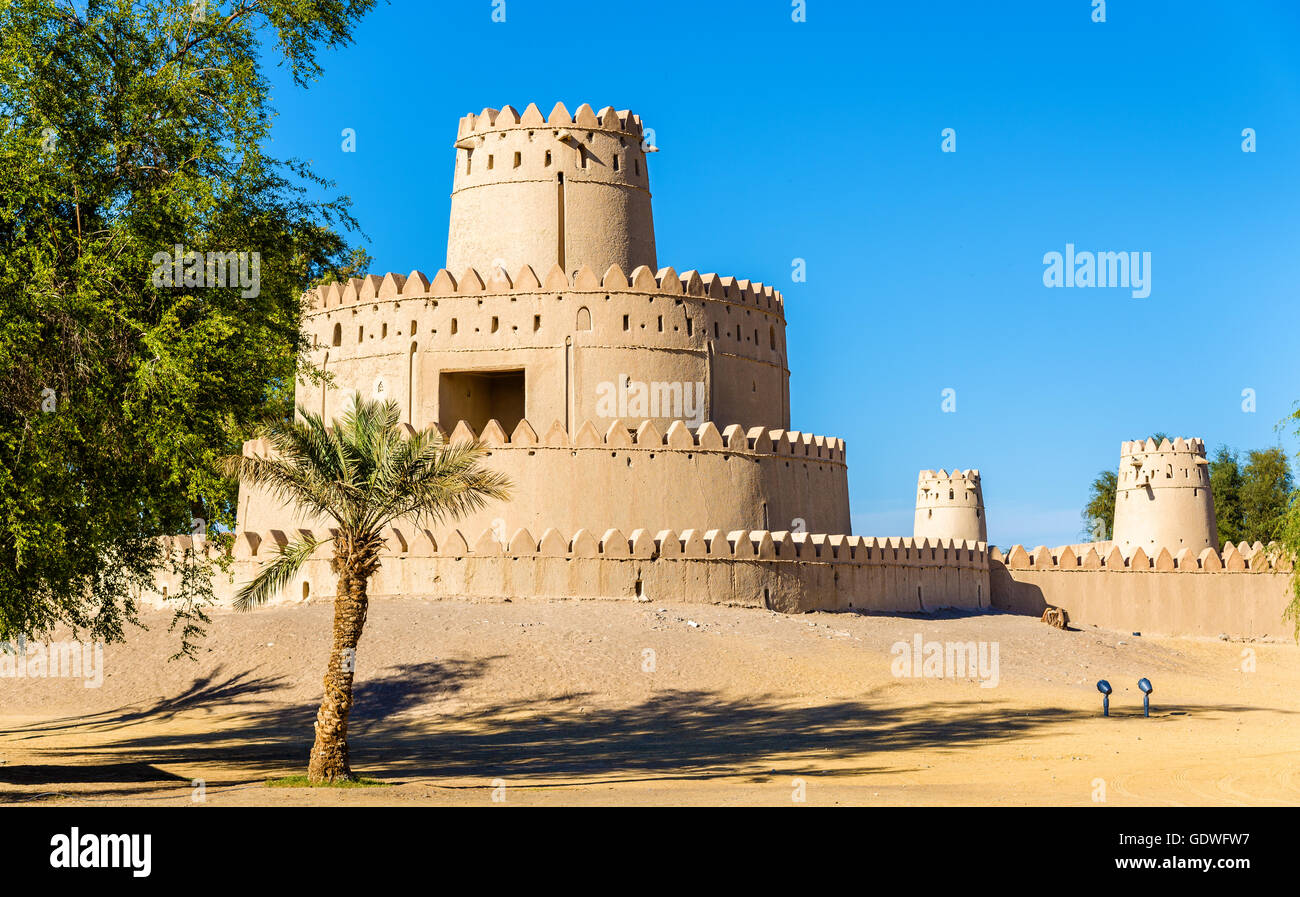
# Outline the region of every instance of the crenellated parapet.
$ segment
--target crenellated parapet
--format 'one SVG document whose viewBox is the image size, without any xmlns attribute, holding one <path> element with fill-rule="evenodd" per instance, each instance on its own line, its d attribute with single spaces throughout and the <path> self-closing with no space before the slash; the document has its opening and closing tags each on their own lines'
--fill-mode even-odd
<svg viewBox="0 0 1300 897">
<path fill-rule="evenodd" d="M 481 299 L 486 295 L 520 294 L 629 292 L 646 295 L 657 294 L 703 298 L 742 306 L 783 318 L 783 296 L 770 285 L 713 273 L 701 274 L 693 270 L 678 273 L 672 266 L 656 270 L 640 265 L 629 274 L 612 264 L 600 276 L 584 264 L 569 275 L 556 263 L 541 277 L 526 263 L 512 276 L 503 268 L 490 269 L 485 273 L 473 268 L 464 269 L 458 276 L 446 269 L 439 269 L 431 280 L 418 270 L 406 275 L 391 272 L 382 276 L 373 274 L 339 283 L 326 284 L 304 293 L 303 300 L 311 314 L 337 307 L 409 300 L 466 297 Z"/>
<path fill-rule="evenodd" d="M 730 425 L 721 430 L 710 420 L 694 429 L 677 420 L 664 431 L 647 419 L 634 428 L 619 419 L 601 429 L 587 419 L 571 434 L 557 420 L 541 431 L 524 419 L 508 435 L 499 422 L 492 420 L 479 432 L 462 419 L 450 431 L 436 424 L 430 426 L 447 442 L 478 440 L 491 449 L 522 449 L 533 451 L 540 448 L 573 449 L 636 449 L 657 451 L 718 452 L 783 456 L 845 465 L 845 443 L 842 439 L 795 431 Z M 245 441 L 242 448 L 244 456 L 267 455 L 273 450 L 268 439 L 259 438 Z"/>
<path fill-rule="evenodd" d="M 563 103 L 556 103 L 549 115 L 544 117 L 536 104 L 529 104 L 521 115 L 509 104 L 501 109 L 486 108 L 477 114 L 471 113 L 459 119 L 457 146 L 468 137 L 513 129 L 537 129 L 545 127 L 562 128 L 571 125 L 583 130 L 599 131 L 640 138 L 643 132 L 641 117 L 626 110 L 616 110 L 606 105 L 597 113 L 589 104 L 583 103 L 571 116 Z"/>
<path fill-rule="evenodd" d="M 510 535 L 489 526 L 474 537 L 454 528 L 437 533 L 424 529 L 393 527 L 386 532 L 387 557 L 445 557 L 488 556 L 635 559 L 677 558 L 686 559 L 817 561 L 828 563 L 865 563 L 931 567 L 982 568 L 988 564 L 988 548 L 982 543 L 943 543 L 907 538 L 877 538 L 832 534 L 755 530 L 622 530 L 614 527 L 599 533 L 581 528 L 570 535 L 550 526 L 537 537 L 527 528 L 518 528 Z M 235 559 L 266 560 L 299 534 L 310 534 L 321 541 L 333 537 L 333 529 L 241 532 L 227 549 Z M 317 558 L 330 557 L 328 544 L 317 551 Z M 184 537 L 179 537 L 172 544 L 184 548 Z"/>
<path fill-rule="evenodd" d="M 1292 569 L 1291 561 L 1275 542 L 1266 546 L 1258 541 L 1252 545 L 1242 542 L 1238 545 L 1228 543 L 1221 552 L 1211 548 L 1195 549 L 1161 547 L 1152 555 L 1139 546 L 1127 551 L 1115 544 L 1104 552 L 1090 546 L 1079 552 L 1072 545 L 1053 548 L 1042 546 L 1030 549 L 1018 544 L 1011 547 L 1005 555 L 996 547 L 990 549 L 990 558 L 1012 570 L 1027 570 L 1061 572 L 1111 571 L 1116 572 L 1168 572 L 1213 573 L 1221 572 L 1286 573 Z"/>
</svg>

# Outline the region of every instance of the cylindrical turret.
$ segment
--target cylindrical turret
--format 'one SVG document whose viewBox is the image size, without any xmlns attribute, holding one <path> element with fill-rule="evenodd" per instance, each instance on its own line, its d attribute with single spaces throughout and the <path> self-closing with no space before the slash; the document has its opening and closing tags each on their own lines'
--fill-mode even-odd
<svg viewBox="0 0 1300 897">
<path fill-rule="evenodd" d="M 1165 547 L 1174 555 L 1182 548 L 1190 548 L 1197 552 L 1208 547 L 1218 550 L 1217 526 L 1204 443 L 1200 438 L 1184 439 L 1180 437 L 1172 443 L 1166 438 L 1157 446 L 1154 440 L 1126 442 L 1122 445 L 1114 519 L 1114 541 L 1125 553 L 1139 546 L 1150 556 Z"/>
<path fill-rule="evenodd" d="M 919 475 L 913 537 L 920 539 L 987 542 L 987 531 L 979 470 L 954 470 L 950 475 L 945 471 L 922 470 Z"/>
<path fill-rule="evenodd" d="M 487 109 L 460 119 L 446 268 L 458 273 L 470 267 L 486 273 L 500 267 L 513 272 L 526 264 L 543 275 L 557 264 L 570 275 L 585 264 L 600 275 L 612 264 L 629 273 L 642 264 L 656 271 L 657 264 L 643 130 L 638 116 L 607 107 L 598 114 L 584 103 L 572 117 L 562 103 L 555 106 L 547 120 L 532 103 L 521 116 L 508 106 L 501 110 Z"/>
</svg>

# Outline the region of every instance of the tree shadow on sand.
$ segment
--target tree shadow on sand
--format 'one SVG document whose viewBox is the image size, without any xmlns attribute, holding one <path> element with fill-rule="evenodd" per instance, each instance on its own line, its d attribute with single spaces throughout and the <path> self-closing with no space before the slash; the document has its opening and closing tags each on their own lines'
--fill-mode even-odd
<svg viewBox="0 0 1300 897">
<path fill-rule="evenodd" d="M 483 676 L 496 658 L 419 663 L 395 667 L 356 685 L 350 740 L 354 769 L 397 780 L 526 777 L 538 785 L 581 777 L 661 779 L 763 774 L 779 760 L 787 772 L 819 772 L 832 766 L 841 775 L 900 771 L 888 754 L 916 750 L 952 751 L 1045 735 L 1097 714 L 1087 711 L 1048 707 L 1033 709 L 978 700 L 902 704 L 896 691 L 882 689 L 859 698 L 806 707 L 766 694 L 742 699 L 702 690 L 666 691 L 634 706 L 601 707 L 598 694 L 570 694 L 465 706 L 456 696 L 469 680 Z M 184 695 L 116 718 L 118 724 L 171 718 L 183 710 L 219 703 L 211 728 L 193 724 L 155 733 L 128 725 L 117 737 L 95 747 L 96 761 L 110 757 L 207 774 L 210 785 L 246 783 L 302 768 L 310 749 L 316 702 L 242 707 L 231 693 L 245 699 L 275 683 L 241 674 L 222 682 L 203 680 Z M 1184 708 L 1193 714 L 1250 712 L 1265 709 L 1234 706 Z M 85 718 L 57 720 L 48 725 L 68 730 L 87 723 Z M 101 713 L 92 722 L 102 732 L 114 723 Z"/>
</svg>

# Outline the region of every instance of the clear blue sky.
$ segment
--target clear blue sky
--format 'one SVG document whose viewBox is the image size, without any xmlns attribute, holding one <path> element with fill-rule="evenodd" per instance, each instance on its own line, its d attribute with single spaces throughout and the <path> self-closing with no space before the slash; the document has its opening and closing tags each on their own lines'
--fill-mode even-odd
<svg viewBox="0 0 1300 897">
<path fill-rule="evenodd" d="M 436 270 L 444 260 L 456 119 L 486 106 L 612 105 L 637 111 L 658 136 L 651 177 L 660 264 L 775 283 L 786 294 L 793 428 L 847 439 L 855 533 L 909 536 L 918 468 L 981 468 L 992 543 L 1056 544 L 1076 540 L 1088 485 L 1098 471 L 1117 466 L 1120 442 L 1161 430 L 1245 449 L 1296 442 L 1274 429 L 1300 397 L 1297 351 L 1300 257 L 1300 2 L 1205 3 L 1111 0 L 1104 25 L 1091 22 L 1091 0 L 861 3 L 808 0 L 806 23 L 792 23 L 788 0 L 657 2 L 637 11 L 622 3 L 506 0 L 506 23 L 491 22 L 492 2 L 395 2 L 364 19 L 354 47 L 324 56 L 325 76 L 304 92 L 276 73 L 275 154 L 308 159 L 353 199 L 378 271 Z M 1152 295 L 1138 300 L 1122 289 L 1047 289 L 1042 256 L 1069 243 L 1083 250 L 1151 252 Z M 807 259 L 807 283 L 791 283 L 791 260 Z M 957 153 L 940 152 L 942 129 L 956 130 Z M 1243 128 L 1256 129 L 1258 152 L 1241 152 Z M 357 152 L 341 152 L 343 128 L 357 130 Z M 941 411 L 943 389 L 956 389 L 957 412 Z M 1241 411 L 1246 388 L 1256 390 L 1256 413 Z"/>
</svg>

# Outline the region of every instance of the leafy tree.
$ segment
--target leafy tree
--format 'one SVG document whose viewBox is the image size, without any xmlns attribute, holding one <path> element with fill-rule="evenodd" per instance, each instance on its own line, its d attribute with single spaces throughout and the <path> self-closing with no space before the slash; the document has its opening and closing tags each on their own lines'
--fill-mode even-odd
<svg viewBox="0 0 1300 897">
<path fill-rule="evenodd" d="M 338 576 L 334 608 L 333 641 L 308 769 L 308 780 L 314 784 L 353 779 L 348 757 L 347 728 L 352 701 L 353 665 L 368 606 L 368 581 L 379 567 L 385 527 L 402 518 L 431 523 L 454 519 L 509 496 L 510 483 L 504 476 L 479 466 L 485 448 L 478 442 L 443 443 L 435 428 L 409 435 L 401 428 L 398 404 L 354 399 L 353 405 L 332 427 L 300 405 L 296 421 L 271 427 L 268 433 L 275 457 L 229 457 L 228 470 L 250 484 L 267 487 L 277 499 L 335 522 L 334 535 L 326 541 L 303 535 L 285 545 L 236 596 L 235 607 L 243 611 L 262 604 L 286 585 L 319 546 L 332 541 L 332 571 Z"/>
<path fill-rule="evenodd" d="M 1284 613 L 1284 618 L 1294 623 L 1294 637 L 1300 642 L 1300 488 L 1290 494 L 1285 512 L 1278 528 L 1278 538 L 1282 555 L 1290 560 L 1292 567 L 1291 581 L 1293 597 Z M 1300 406 L 1289 418 L 1295 428 L 1295 432 L 1300 436 Z"/>
<path fill-rule="evenodd" d="M 134 594 L 151 586 L 164 559 L 156 537 L 232 524 L 237 486 L 220 471 L 220 462 L 282 405 L 301 369 L 300 296 L 304 288 L 349 258 L 345 233 L 355 228 L 346 198 L 312 199 L 332 187 L 300 163 L 267 156 L 272 116 L 263 59 L 279 59 L 299 86 L 318 76 L 317 51 L 350 43 L 352 29 L 374 0 L 240 0 L 195 4 L 181 0 L 5 0 L 0 9 L 0 244 L 0 353 L 0 639 L 37 635 L 65 623 L 95 638 L 116 639 L 135 617 Z M 201 560 L 187 555 L 183 606 L 200 608 L 185 626 L 192 634 L 211 585 Z M 206 253 L 244 253 L 238 272 Z"/>
<path fill-rule="evenodd" d="M 1292 476 L 1285 453 L 1280 447 L 1250 451 L 1243 473 L 1240 496 L 1242 539 L 1250 543 L 1258 541 L 1266 544 L 1277 539 L 1282 530 L 1293 486 Z"/>
<path fill-rule="evenodd" d="M 1242 476 L 1237 453 L 1227 446 L 1221 446 L 1210 463 L 1210 481 L 1214 503 L 1219 544 L 1238 543 L 1243 540 L 1241 498 Z"/>
<path fill-rule="evenodd" d="M 1112 537 L 1113 531 L 1118 478 L 1115 470 L 1107 470 L 1100 473 L 1090 487 L 1089 500 L 1083 511 L 1084 526 L 1083 537 L 1091 541 L 1106 541 Z"/>
</svg>

